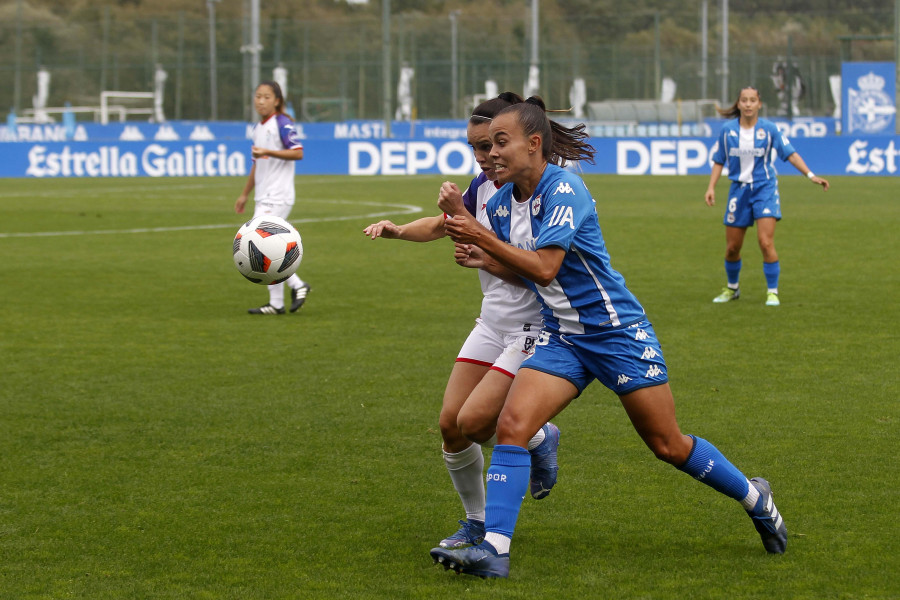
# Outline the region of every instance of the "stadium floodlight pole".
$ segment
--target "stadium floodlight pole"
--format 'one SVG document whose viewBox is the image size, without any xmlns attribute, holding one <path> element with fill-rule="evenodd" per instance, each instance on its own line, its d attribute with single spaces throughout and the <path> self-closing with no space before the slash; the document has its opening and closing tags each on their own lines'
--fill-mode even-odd
<svg viewBox="0 0 900 600">
<path fill-rule="evenodd" d="M 391 11 L 390 0 L 382 0 L 382 52 L 383 74 L 383 105 L 384 137 L 391 138 L 391 72 L 390 19 Z"/>
<path fill-rule="evenodd" d="M 708 0 L 702 0 L 701 11 L 701 99 L 708 99 Z"/>
<path fill-rule="evenodd" d="M 217 120 L 217 66 L 216 43 L 216 18 L 215 3 L 221 0 L 207 0 L 207 6 L 209 14 L 209 41 L 210 63 L 210 95 L 211 121 Z"/>
<path fill-rule="evenodd" d="M 457 10 L 452 10 L 449 15 L 451 23 L 451 97 L 452 101 L 451 110 L 451 118 L 458 118 L 459 114 L 458 85 L 458 25 L 457 21 L 461 11 Z"/>
<path fill-rule="evenodd" d="M 260 44 L 260 0 L 251 0 L 251 74 L 251 85 L 255 88 L 260 83 L 260 52 L 262 48 Z"/>
<path fill-rule="evenodd" d="M 23 0 L 18 0 L 16 7 L 16 26 L 15 49 L 14 86 L 14 93 L 13 108 L 15 113 L 20 112 L 21 92 L 22 40 L 22 18 Z"/>
<path fill-rule="evenodd" d="M 728 10 L 728 0 L 722 0 L 722 35 L 721 80 L 721 97 L 723 106 L 729 105 L 728 87 L 729 79 L 728 54 L 728 23 L 729 19 Z"/>
</svg>

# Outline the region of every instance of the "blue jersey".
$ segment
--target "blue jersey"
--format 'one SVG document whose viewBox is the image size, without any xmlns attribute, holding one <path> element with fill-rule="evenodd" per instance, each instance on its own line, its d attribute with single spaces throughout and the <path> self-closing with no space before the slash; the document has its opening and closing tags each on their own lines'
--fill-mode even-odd
<svg viewBox="0 0 900 600">
<path fill-rule="evenodd" d="M 596 333 L 631 324 L 644 318 L 644 310 L 635 296 L 627 289 L 623 276 L 612 268 L 598 221 L 595 203 L 581 178 L 555 165 L 548 164 L 532 197 L 519 203 L 513 197 L 513 184 L 506 184 L 488 202 L 486 209 L 492 228 L 500 240 L 520 248 L 531 250 L 554 246 L 566 249 L 566 255 L 554 280 L 546 287 L 525 281 L 536 294 L 541 304 L 544 330 L 565 334 Z"/>
<path fill-rule="evenodd" d="M 765 119 L 759 118 L 754 128 L 750 129 L 741 128 L 739 119 L 728 120 L 723 126 L 711 151 L 713 162 L 725 166 L 728 170 L 728 176 L 732 181 L 753 184 L 775 179 L 777 173 L 774 167 L 774 160 L 776 156 L 785 161 L 795 151 L 786 136 L 780 132 L 774 123 Z"/>
</svg>

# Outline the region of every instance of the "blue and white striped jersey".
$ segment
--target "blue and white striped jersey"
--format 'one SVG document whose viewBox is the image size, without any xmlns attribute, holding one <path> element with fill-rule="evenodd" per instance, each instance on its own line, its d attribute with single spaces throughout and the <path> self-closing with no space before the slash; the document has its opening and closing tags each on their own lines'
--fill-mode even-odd
<svg viewBox="0 0 900 600">
<path fill-rule="evenodd" d="M 483 296 L 480 318 L 489 326 L 496 331 L 507 333 L 520 332 L 524 330 L 537 330 L 541 322 L 540 307 L 532 290 L 512 284 L 492 275 L 483 269 L 478 270 Z M 471 183 L 463 194 L 463 202 L 468 212 L 487 228 L 492 227 L 485 212 L 488 200 L 498 191 L 495 183 L 487 178 L 484 173 L 480 173 Z"/>
<path fill-rule="evenodd" d="M 777 174 L 774 165 L 776 155 L 784 161 L 796 151 L 786 137 L 773 122 L 760 118 L 753 129 L 741 129 L 739 117 L 725 122 L 711 151 L 712 161 L 727 168 L 729 180 L 744 183 L 757 183 L 774 179 Z"/>
<path fill-rule="evenodd" d="M 634 323 L 644 317 L 644 310 L 637 299 L 626 287 L 624 277 L 612 268 L 599 224 L 594 200 L 579 176 L 555 165 L 548 164 L 531 199 L 519 203 L 512 198 L 513 184 L 506 184 L 489 200 L 486 209 L 492 228 L 501 240 L 528 251 L 553 246 L 564 248 L 567 252 L 555 279 L 546 287 L 527 281 L 542 304 L 543 329 L 564 334 L 595 333 Z"/>
</svg>

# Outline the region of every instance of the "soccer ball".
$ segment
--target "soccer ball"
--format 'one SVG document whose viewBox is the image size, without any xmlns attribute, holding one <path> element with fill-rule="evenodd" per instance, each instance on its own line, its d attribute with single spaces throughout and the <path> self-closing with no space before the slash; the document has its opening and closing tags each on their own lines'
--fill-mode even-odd
<svg viewBox="0 0 900 600">
<path fill-rule="evenodd" d="M 302 258 L 303 248 L 300 233 L 289 223 L 280 217 L 263 215 L 252 219 L 239 228 L 233 242 L 233 260 L 240 273 L 251 282 L 263 285 L 268 285 L 283 282 L 297 271 Z"/>
</svg>

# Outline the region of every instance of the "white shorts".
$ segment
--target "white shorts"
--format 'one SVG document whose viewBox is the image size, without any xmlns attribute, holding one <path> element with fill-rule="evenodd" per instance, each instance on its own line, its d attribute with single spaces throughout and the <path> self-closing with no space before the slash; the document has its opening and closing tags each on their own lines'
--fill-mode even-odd
<svg viewBox="0 0 900 600">
<path fill-rule="evenodd" d="M 501 333 L 491 328 L 478 318 L 475 326 L 464 343 L 457 357 L 457 362 L 466 362 L 486 366 L 514 377 L 523 361 L 534 352 L 534 347 L 539 331 L 524 331 L 513 333 Z"/>
<path fill-rule="evenodd" d="M 292 208 L 292 205 L 280 203 L 254 202 L 254 218 L 263 215 L 276 216 L 287 220 Z"/>
</svg>

